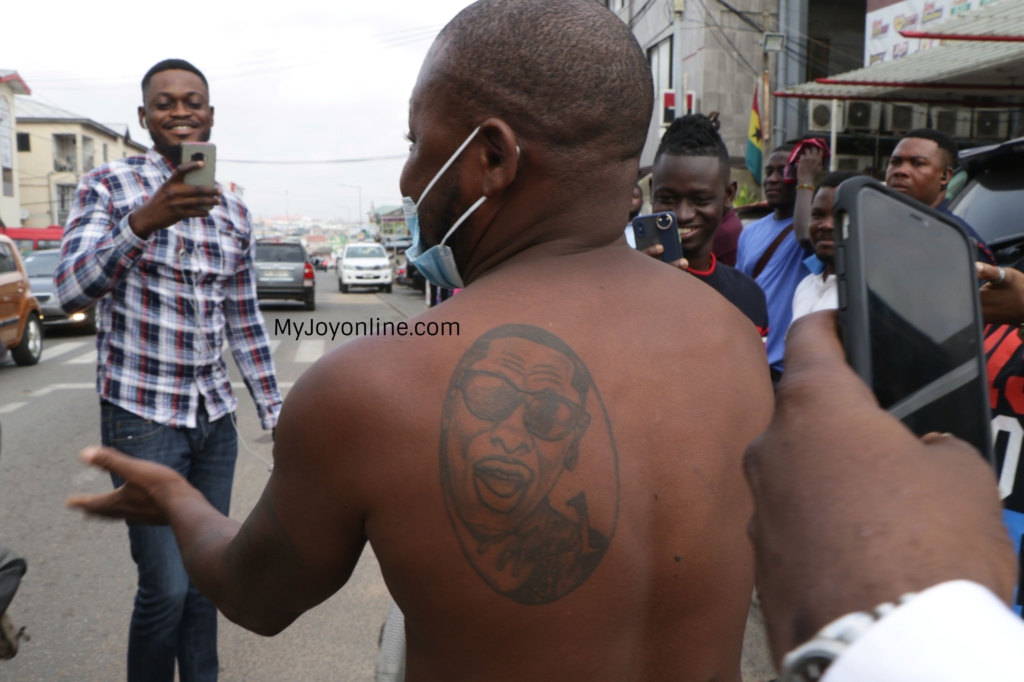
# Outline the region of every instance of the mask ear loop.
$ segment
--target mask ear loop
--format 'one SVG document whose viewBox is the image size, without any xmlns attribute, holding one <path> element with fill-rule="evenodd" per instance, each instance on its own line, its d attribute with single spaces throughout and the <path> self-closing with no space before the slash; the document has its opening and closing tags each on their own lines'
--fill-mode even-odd
<svg viewBox="0 0 1024 682">
<path fill-rule="evenodd" d="M 449 230 L 441 241 L 438 246 L 443 246 L 450 236 L 460 225 L 474 213 L 476 209 L 486 201 L 487 197 L 483 196 L 469 208 Z"/>
<path fill-rule="evenodd" d="M 480 128 L 478 126 L 454 153 L 433 178 L 421 195 L 420 199 L 416 203 L 417 208 L 432 188 L 448 169 L 458 158 L 462 152 L 466 148 L 479 132 Z"/>
</svg>

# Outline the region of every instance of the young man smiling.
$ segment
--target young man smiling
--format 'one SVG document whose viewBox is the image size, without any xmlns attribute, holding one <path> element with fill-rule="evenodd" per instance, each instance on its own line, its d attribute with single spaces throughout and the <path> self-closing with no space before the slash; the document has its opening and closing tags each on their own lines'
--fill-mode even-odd
<svg viewBox="0 0 1024 682">
<path fill-rule="evenodd" d="M 78 309 L 98 300 L 97 389 L 101 399 L 102 441 L 136 458 L 166 464 L 186 479 L 219 513 L 228 514 L 237 449 L 237 436 L 232 420 L 237 404 L 221 353 L 225 335 L 266 430 L 275 428 L 281 404 L 265 325 L 257 304 L 253 267 L 255 244 L 249 214 L 240 199 L 218 187 L 200 187 L 184 184 L 184 174 L 201 166 L 200 162 L 181 163 L 181 143 L 209 141 L 214 118 L 206 80 L 196 67 L 182 60 L 166 60 L 152 67 L 142 80 L 143 106 L 139 108 L 139 123 L 150 131 L 154 146 L 147 154 L 116 161 L 87 174 L 80 183 L 63 241 L 61 260 L 54 276 L 59 299 L 66 309 Z M 176 659 L 181 680 L 213 682 L 218 674 L 215 607 L 190 583 L 171 528 L 128 523 L 131 554 L 138 566 L 139 584 L 128 638 L 128 682 L 173 682 Z M 115 486 L 124 482 L 114 474 Z"/>
<path fill-rule="evenodd" d="M 734 268 L 719 262 L 713 252 L 715 235 L 736 194 L 737 184 L 730 180 L 729 153 L 711 119 L 700 114 L 690 114 L 675 120 L 662 138 L 655 159 L 651 180 L 652 202 L 654 212 L 673 212 L 677 217 L 684 260 L 674 264 L 711 286 L 734 305 L 752 321 L 763 338 L 768 334 L 769 319 L 764 293 L 752 279 Z M 664 248 L 658 245 L 645 251 L 656 258 Z"/>
<path fill-rule="evenodd" d="M 815 253 L 803 262 L 811 272 L 797 287 L 792 304 L 793 313 L 792 317 L 793 321 L 813 312 L 836 309 L 838 305 L 837 287 L 834 264 L 835 247 L 833 209 L 834 198 L 838 187 L 847 180 L 860 174 L 852 171 L 835 171 L 826 176 L 815 191 L 810 212 L 809 239 Z"/>
</svg>

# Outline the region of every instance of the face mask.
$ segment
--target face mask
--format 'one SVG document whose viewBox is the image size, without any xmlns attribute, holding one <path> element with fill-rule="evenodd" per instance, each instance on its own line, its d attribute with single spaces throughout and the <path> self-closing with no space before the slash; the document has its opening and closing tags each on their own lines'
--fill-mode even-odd
<svg viewBox="0 0 1024 682">
<path fill-rule="evenodd" d="M 463 288 L 464 284 L 456 264 L 452 250 L 445 243 L 458 227 L 486 200 L 486 196 L 482 197 L 467 210 L 453 225 L 438 245 L 424 251 L 418 220 L 418 207 L 432 188 L 479 132 L 479 126 L 464 142 L 444 165 L 428 185 L 417 203 L 408 197 L 403 197 L 403 210 L 413 244 L 406 252 L 407 261 L 416 267 L 424 276 L 426 280 L 439 287 L 449 289 Z"/>
</svg>

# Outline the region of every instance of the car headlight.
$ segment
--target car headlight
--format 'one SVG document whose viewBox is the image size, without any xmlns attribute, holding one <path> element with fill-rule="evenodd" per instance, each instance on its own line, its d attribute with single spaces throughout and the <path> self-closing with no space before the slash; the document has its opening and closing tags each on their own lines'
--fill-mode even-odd
<svg viewBox="0 0 1024 682">
<path fill-rule="evenodd" d="M 78 312 L 71 315 L 70 317 L 71 321 L 78 322 L 84 321 L 86 318 L 86 314 L 82 312 Z"/>
</svg>

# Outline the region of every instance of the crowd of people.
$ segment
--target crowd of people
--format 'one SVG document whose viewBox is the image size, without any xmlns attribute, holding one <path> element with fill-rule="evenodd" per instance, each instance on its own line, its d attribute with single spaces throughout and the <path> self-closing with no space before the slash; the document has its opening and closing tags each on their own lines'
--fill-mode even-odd
<svg viewBox="0 0 1024 682">
<path fill-rule="evenodd" d="M 683 115 L 663 135 L 649 175 L 652 207 L 677 217 L 684 260 L 664 265 L 657 246 L 642 254 L 628 246 L 622 226 L 642 209 L 636 179 L 654 102 L 649 63 L 627 26 L 593 0 L 478 0 L 442 29 L 423 65 L 409 105 L 410 154 L 400 181 L 414 245 L 408 257 L 434 285 L 462 291 L 420 318 L 460 320 L 460 338 L 360 337 L 324 357 L 281 399 L 253 281 L 254 241 L 249 211 L 224 188 L 188 186 L 183 177 L 201 163 L 181 160 L 181 143 L 210 140 L 213 115 L 208 80 L 186 60 L 161 61 L 144 76 L 139 120 L 154 139 L 150 152 L 99 167 L 82 178 L 69 219 L 56 278 L 58 298 L 69 310 L 98 300 L 98 381 L 103 445 L 83 451 L 82 461 L 111 472 L 113 492 L 71 497 L 69 505 L 93 515 L 125 519 L 140 580 L 128 638 L 129 681 L 217 680 L 216 611 L 251 631 L 272 636 L 344 586 L 368 541 L 404 619 L 406 680 L 738 680 L 745 623 L 755 582 L 783 680 L 1018 680 L 1024 625 L 1007 607 L 1019 578 L 993 475 L 969 445 L 943 434 L 917 438 L 878 406 L 870 391 L 846 364 L 835 329 L 834 196 L 850 173 L 824 173 L 825 150 L 778 147 L 765 160 L 763 190 L 771 214 L 743 228 L 735 211 L 729 153 L 711 117 Z M 259 503 L 242 523 L 227 517 L 237 445 L 234 396 L 221 352 L 225 337 L 274 443 L 274 467 Z M 957 164 L 955 142 L 934 131 L 918 129 L 899 142 L 886 171 L 886 185 L 946 214 L 945 189 Z M 982 300 L 990 335 L 1024 323 L 1024 273 L 999 267 L 978 234 L 963 226 L 978 244 Z M 1024 374 L 1024 358 L 1016 375 L 992 377 L 996 393 Z"/>
</svg>

